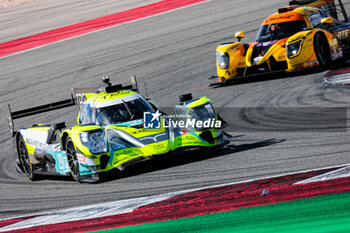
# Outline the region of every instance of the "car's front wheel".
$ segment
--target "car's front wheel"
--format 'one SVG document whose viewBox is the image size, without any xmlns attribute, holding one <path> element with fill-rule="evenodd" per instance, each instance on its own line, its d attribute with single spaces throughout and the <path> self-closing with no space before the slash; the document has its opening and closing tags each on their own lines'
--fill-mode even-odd
<svg viewBox="0 0 350 233">
<path fill-rule="evenodd" d="M 315 53 L 320 66 L 323 67 L 327 65 L 329 63 L 330 59 L 330 52 L 327 40 L 325 38 L 322 34 L 318 33 L 317 32 L 314 38 L 314 51 Z"/>
<path fill-rule="evenodd" d="M 69 136 L 66 141 L 66 149 L 68 164 L 69 165 L 71 174 L 75 181 L 80 182 L 80 175 L 79 164 L 75 147 L 71 138 Z"/>
<path fill-rule="evenodd" d="M 29 154 L 27 149 L 26 144 L 22 135 L 20 135 L 20 137 L 18 141 L 18 148 L 19 158 L 22 170 L 27 176 L 29 179 L 33 181 L 36 180 L 37 176 L 33 173 L 33 164 L 31 164 Z"/>
</svg>

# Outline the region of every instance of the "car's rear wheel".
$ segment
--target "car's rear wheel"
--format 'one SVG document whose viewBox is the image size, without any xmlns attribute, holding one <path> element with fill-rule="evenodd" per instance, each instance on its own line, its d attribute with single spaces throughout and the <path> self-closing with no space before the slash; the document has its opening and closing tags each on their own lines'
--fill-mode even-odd
<svg viewBox="0 0 350 233">
<path fill-rule="evenodd" d="M 320 66 L 323 67 L 327 65 L 329 63 L 330 59 L 330 52 L 329 47 L 327 41 L 323 35 L 317 32 L 314 38 L 314 51 L 315 53 Z"/>
<path fill-rule="evenodd" d="M 79 164 L 76 151 L 72 140 L 69 136 L 66 141 L 66 148 L 67 158 L 70 169 L 71 174 L 75 181 L 80 182 L 80 177 Z"/>
<path fill-rule="evenodd" d="M 22 136 L 23 135 L 21 135 L 18 142 L 18 148 L 19 158 L 22 170 L 27 176 L 29 179 L 33 181 L 36 180 L 37 176 L 33 173 L 33 164 L 31 164 L 29 154 L 27 149 L 26 144 Z"/>
</svg>

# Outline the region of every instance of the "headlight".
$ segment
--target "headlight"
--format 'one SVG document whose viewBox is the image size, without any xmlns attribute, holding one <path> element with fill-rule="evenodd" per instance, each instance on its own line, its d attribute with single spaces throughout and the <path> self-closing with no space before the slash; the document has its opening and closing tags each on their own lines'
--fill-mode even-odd
<svg viewBox="0 0 350 233">
<path fill-rule="evenodd" d="M 223 69 L 227 69 L 229 66 L 229 55 L 227 53 L 217 52 L 216 51 L 217 63 L 219 67 L 219 68 Z"/>
<path fill-rule="evenodd" d="M 99 154 L 107 152 L 107 147 L 104 138 L 104 133 L 100 130 L 95 130 L 91 131 L 85 131 L 80 133 L 81 142 L 89 149 L 92 154 Z"/>
<path fill-rule="evenodd" d="M 294 42 L 290 43 L 287 44 L 287 57 L 290 58 L 294 57 L 298 55 L 299 55 L 302 45 L 303 39 L 300 39 Z"/>
</svg>

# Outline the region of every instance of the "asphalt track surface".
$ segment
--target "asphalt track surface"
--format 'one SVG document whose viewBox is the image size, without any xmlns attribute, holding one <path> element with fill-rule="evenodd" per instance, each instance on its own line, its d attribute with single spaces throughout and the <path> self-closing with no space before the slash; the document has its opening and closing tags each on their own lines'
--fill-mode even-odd
<svg viewBox="0 0 350 233">
<path fill-rule="evenodd" d="M 0 20 L 0 29 L 2 32 L 0 36 L 0 41 L 1 43 L 29 36 L 50 30 L 77 23 L 119 12 L 156 2 L 158 0 L 106 0 L 102 1 L 88 0 L 35 0 L 33 2 L 6 9 L 1 9 Z"/>
<path fill-rule="evenodd" d="M 233 40 L 234 31 L 244 30 L 246 36 L 245 41 L 250 41 L 254 39 L 261 21 L 278 7 L 285 5 L 285 1 L 255 0 L 247 1 L 225 0 L 213 0 L 205 3 L 83 36 L 9 57 L 0 60 L 0 94 L 1 98 L 0 143 L 2 150 L 0 154 L 0 218 L 7 218 L 37 212 L 158 194 L 187 189 L 272 176 L 286 173 L 350 163 L 350 153 L 349 133 L 346 129 L 335 132 L 283 132 L 251 131 L 233 132 L 232 149 L 212 154 L 188 154 L 163 160 L 148 162 L 129 168 L 123 175 L 113 176 L 98 184 L 77 184 L 69 178 L 52 177 L 33 182 L 15 171 L 10 136 L 6 119 L 5 105 L 10 103 L 14 111 L 67 98 L 71 87 L 96 86 L 100 81 L 101 75 L 109 75 L 114 83 L 127 83 L 129 77 L 135 74 L 139 77 L 141 93 L 146 94 L 144 82 L 147 86 L 147 93 L 159 106 L 170 107 L 176 105 L 180 94 L 192 92 L 195 97 L 207 96 L 212 99 L 216 107 L 328 107 L 332 106 L 347 107 L 350 99 L 350 90 L 345 88 L 323 88 L 317 81 L 321 73 L 304 74 L 292 77 L 258 78 L 254 81 L 218 88 L 209 88 L 207 78 L 215 74 L 215 48 L 220 42 Z M 57 122 L 64 121 L 70 126 L 74 124 L 76 113 L 75 108 L 71 108 L 22 119 L 15 122 L 16 127 L 27 126 L 33 123 Z M 237 117 L 236 125 L 258 124 L 256 120 L 246 123 L 245 118 Z M 346 3 L 346 10 L 350 12 L 350 4 Z M 37 12 L 44 14 L 44 10 Z"/>
</svg>

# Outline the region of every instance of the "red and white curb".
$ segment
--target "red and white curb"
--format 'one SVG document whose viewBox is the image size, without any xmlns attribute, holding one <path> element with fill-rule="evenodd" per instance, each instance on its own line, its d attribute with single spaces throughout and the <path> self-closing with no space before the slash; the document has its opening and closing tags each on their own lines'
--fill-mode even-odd
<svg viewBox="0 0 350 233">
<path fill-rule="evenodd" d="M 276 202 L 289 201 L 321 195 L 350 191 L 350 166 L 342 166 L 313 170 L 250 181 L 232 183 L 159 195 L 129 199 L 88 206 L 37 214 L 36 215 L 4 220 L 0 220 L 0 232 L 77 232 L 99 230 L 173 219 L 178 218 L 195 216 L 212 213 L 276 203 Z"/>
<path fill-rule="evenodd" d="M 71 25 L 56 29 L 19 39 L 0 44 L 0 58 L 2 58 L 21 53 L 52 44 L 81 36 L 103 30 L 144 19 L 167 13 L 199 4 L 210 1 L 211 0 L 162 0 L 160 1 L 143 6 L 113 14 L 90 20 Z"/>
<path fill-rule="evenodd" d="M 345 68 L 337 70 L 332 70 L 328 72 L 324 75 L 324 84 L 332 86 L 332 85 L 337 86 L 343 86 L 350 85 L 350 68 Z"/>
<path fill-rule="evenodd" d="M 350 167 L 346 167 L 342 168 L 319 175 L 305 180 L 300 181 L 295 183 L 295 185 L 300 184 L 306 184 L 315 182 L 328 181 L 334 179 L 350 177 Z"/>
<path fill-rule="evenodd" d="M 175 192 L 173 193 L 144 197 L 122 200 L 118 201 L 73 208 L 62 210 L 57 211 L 49 213 L 41 213 L 33 215 L 31 219 L 30 216 L 24 216 L 28 219 L 0 228 L 0 232 L 28 228 L 35 226 L 45 225 L 59 223 L 75 221 L 95 218 L 119 214 L 129 213 L 140 207 L 165 200 L 177 195 L 184 193 L 185 192 Z M 0 226 L 2 221 L 9 221 L 7 220 L 0 220 Z"/>
</svg>

